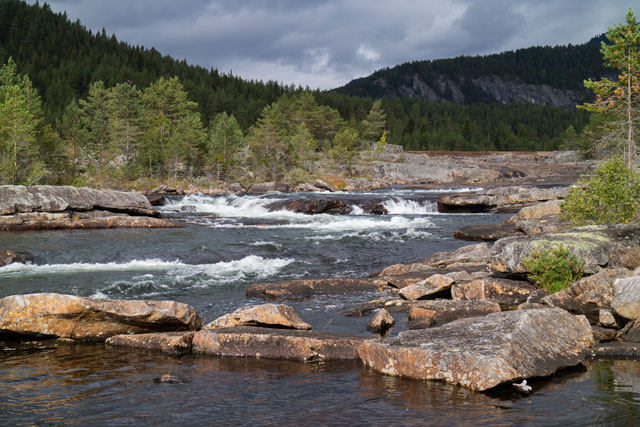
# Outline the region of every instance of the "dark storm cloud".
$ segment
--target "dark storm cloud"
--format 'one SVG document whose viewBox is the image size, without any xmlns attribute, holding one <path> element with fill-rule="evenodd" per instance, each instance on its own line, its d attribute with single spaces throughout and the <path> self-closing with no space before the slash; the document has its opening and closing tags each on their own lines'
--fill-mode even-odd
<svg viewBox="0 0 640 427">
<path fill-rule="evenodd" d="M 379 68 L 408 61 L 465 55 L 485 54 L 534 45 L 581 43 L 623 19 L 629 4 L 638 10 L 640 0 L 635 0 L 627 4 L 614 0 L 420 0 L 377 1 L 373 0 L 113 0 L 108 1 L 82 0 L 54 0 L 49 3 L 54 11 L 66 11 L 71 20 L 79 19 L 92 30 L 104 29 L 129 43 L 155 47 L 163 53 L 208 67 L 213 67 L 248 78 L 273 80 L 325 88 L 338 86 L 356 77 L 366 75 Z"/>
</svg>

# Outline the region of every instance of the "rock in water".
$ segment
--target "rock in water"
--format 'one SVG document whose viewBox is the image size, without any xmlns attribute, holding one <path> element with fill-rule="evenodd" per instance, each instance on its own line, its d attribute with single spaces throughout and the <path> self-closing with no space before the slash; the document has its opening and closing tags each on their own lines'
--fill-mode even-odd
<svg viewBox="0 0 640 427">
<path fill-rule="evenodd" d="M 343 278 L 336 278 L 310 279 L 293 280 L 284 282 L 258 283 L 249 286 L 246 292 L 246 296 L 253 298 L 255 297 L 267 299 L 303 299 L 319 295 L 325 295 L 355 293 L 371 291 L 375 291 L 387 287 L 387 282 L 379 280 L 363 280 Z"/>
<path fill-rule="evenodd" d="M 615 292 L 612 302 L 612 307 L 618 315 L 627 319 L 634 320 L 640 318 L 640 276 L 631 277 L 622 279 L 617 279 L 614 283 Z"/>
<path fill-rule="evenodd" d="M 394 319 L 386 309 L 380 309 L 374 316 L 368 324 L 367 328 L 370 332 L 377 333 L 384 335 L 395 323 Z"/>
<path fill-rule="evenodd" d="M 421 301 L 411 306 L 409 310 L 409 329 L 422 329 L 426 327 L 439 326 L 458 319 L 485 315 L 501 311 L 500 304 L 487 300 L 457 300 L 438 299 L 429 301 Z"/>
<path fill-rule="evenodd" d="M 69 338 L 81 340 L 104 340 L 112 335 L 187 330 L 198 330 L 201 325 L 201 320 L 196 310 L 191 306 L 181 303 L 169 301 L 119 300 L 85 298 L 74 296 L 49 293 L 10 296 L 0 299 L 0 333 L 8 333 L 20 335 Z"/>
<path fill-rule="evenodd" d="M 281 304 L 260 304 L 240 308 L 234 312 L 223 316 L 206 325 L 203 329 L 207 329 L 226 328 L 238 326 L 247 326 L 270 327 L 290 329 L 308 330 L 313 327 L 301 319 L 296 311 L 291 307 Z"/>
<path fill-rule="evenodd" d="M 14 263 L 24 263 L 28 261 L 27 257 L 9 250 L 0 250 L 0 267 L 8 265 Z"/>
<path fill-rule="evenodd" d="M 169 332 L 161 333 L 139 334 L 116 335 L 108 338 L 104 343 L 111 346 L 125 347 L 146 350 L 152 350 L 175 355 L 179 355 L 191 352 L 191 348 L 193 337 L 195 332 Z"/>
<path fill-rule="evenodd" d="M 419 379 L 435 379 L 481 391 L 489 389 L 501 384 L 531 377 L 550 375 L 560 368 L 576 365 L 582 361 L 587 350 L 595 341 L 590 326 L 585 316 L 574 316 L 563 310 L 550 308 L 534 310 L 502 312 L 480 317 L 460 319 L 440 327 L 400 333 L 397 338 L 365 341 L 359 348 L 359 354 L 364 364 L 375 370 L 386 374 Z"/>
</svg>

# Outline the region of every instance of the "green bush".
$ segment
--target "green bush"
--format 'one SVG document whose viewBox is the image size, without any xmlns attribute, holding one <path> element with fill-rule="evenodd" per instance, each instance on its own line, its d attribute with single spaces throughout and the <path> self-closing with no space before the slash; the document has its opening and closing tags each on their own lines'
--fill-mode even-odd
<svg viewBox="0 0 640 427">
<path fill-rule="evenodd" d="M 631 221 L 637 213 L 640 200 L 640 174 L 626 167 L 623 159 L 618 157 L 607 161 L 600 166 L 592 177 L 587 180 L 581 179 L 575 187 L 571 189 L 567 197 L 560 205 L 564 219 L 576 226 L 591 224 L 606 224 L 625 223 Z"/>
<path fill-rule="evenodd" d="M 528 257 L 522 261 L 522 265 L 526 268 L 529 277 L 536 285 L 546 289 L 548 293 L 553 293 L 562 290 L 581 278 L 584 272 L 583 263 L 567 248 L 564 245 L 560 244 L 548 249 L 540 249 L 532 251 Z"/>
</svg>

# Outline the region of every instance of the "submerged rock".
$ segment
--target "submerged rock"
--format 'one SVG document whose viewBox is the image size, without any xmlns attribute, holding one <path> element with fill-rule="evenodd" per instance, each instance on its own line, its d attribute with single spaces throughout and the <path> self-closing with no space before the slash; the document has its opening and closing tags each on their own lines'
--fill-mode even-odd
<svg viewBox="0 0 640 427">
<path fill-rule="evenodd" d="M 385 374 L 420 379 L 435 379 L 481 391 L 509 382 L 526 378 L 550 375 L 560 368 L 576 365 L 582 361 L 587 350 L 595 341 L 588 321 L 583 316 L 574 316 L 563 310 L 550 308 L 546 309 L 494 313 L 486 316 L 460 319 L 437 328 L 403 332 L 397 338 L 365 341 L 357 351 L 365 365 Z"/>
<path fill-rule="evenodd" d="M 435 299 L 437 300 L 421 301 L 411 306 L 409 312 L 409 329 L 423 329 L 427 327 L 439 326 L 461 318 L 481 316 L 502 311 L 500 305 L 492 301 L 484 300 L 475 300 L 471 301 L 459 300 Z"/>
<path fill-rule="evenodd" d="M 195 330 L 201 328 L 201 320 L 196 310 L 189 305 L 171 301 L 119 300 L 86 298 L 74 296 L 49 293 L 10 296 L 0 299 L 0 333 L 41 337 L 58 337 L 82 340 L 103 340 L 113 335 L 186 330 Z"/>
<path fill-rule="evenodd" d="M 357 348 L 366 338 L 362 336 L 356 336 L 322 332 L 263 328 L 237 327 L 236 328 L 205 330 L 196 333 L 193 340 L 193 353 L 222 356 L 250 357 L 276 359 L 284 359 L 308 362 L 323 362 L 333 360 L 356 360 L 358 356 Z"/>
<path fill-rule="evenodd" d="M 251 285 L 247 290 L 246 297 L 256 297 L 268 299 L 303 299 L 318 295 L 341 294 L 359 292 L 374 291 L 382 289 L 386 286 L 386 282 L 378 280 L 364 280 L 340 278 L 327 278 L 323 279 L 293 280 L 291 281 L 267 283 L 259 283 Z"/>
<path fill-rule="evenodd" d="M 640 318 L 640 276 L 630 277 L 616 280 L 614 285 L 615 289 L 614 296 L 611 305 L 617 314 L 624 318 L 632 320 Z"/>
<path fill-rule="evenodd" d="M 117 335 L 109 337 L 105 342 L 107 345 L 147 350 L 152 350 L 174 355 L 179 355 L 191 352 L 192 343 L 194 332 L 171 332 L 161 333 L 135 334 Z"/>
<path fill-rule="evenodd" d="M 383 335 L 395 324 L 395 320 L 387 310 L 383 308 L 378 311 L 370 321 L 367 326 L 367 330 L 371 332 L 376 333 Z"/>
<path fill-rule="evenodd" d="M 206 325 L 203 329 L 208 329 L 227 328 L 239 326 L 252 326 L 307 330 L 313 327 L 301 319 L 296 311 L 291 307 L 280 304 L 262 304 L 243 307 L 238 309 L 232 313 L 223 316 Z"/>
</svg>

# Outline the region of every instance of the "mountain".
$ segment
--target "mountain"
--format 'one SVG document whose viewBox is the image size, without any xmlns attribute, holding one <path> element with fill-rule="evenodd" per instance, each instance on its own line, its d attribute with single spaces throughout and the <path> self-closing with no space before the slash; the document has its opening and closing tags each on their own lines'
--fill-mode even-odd
<svg viewBox="0 0 640 427">
<path fill-rule="evenodd" d="M 548 105 L 566 108 L 572 108 L 588 99 L 589 95 L 583 85 L 583 80 L 611 75 L 612 71 L 603 66 L 600 45 L 604 39 L 604 34 L 580 45 L 532 47 L 492 55 L 408 62 L 394 67 L 381 69 L 366 77 L 357 79 L 336 90 L 347 95 L 375 98 L 384 97 L 411 97 L 434 101 L 449 101 L 460 104 L 497 103 L 509 104 L 522 102 L 540 105 Z"/>
</svg>

